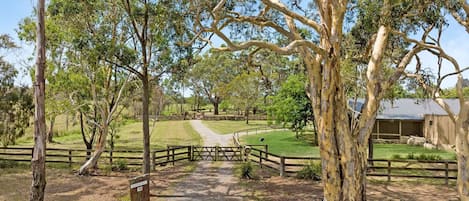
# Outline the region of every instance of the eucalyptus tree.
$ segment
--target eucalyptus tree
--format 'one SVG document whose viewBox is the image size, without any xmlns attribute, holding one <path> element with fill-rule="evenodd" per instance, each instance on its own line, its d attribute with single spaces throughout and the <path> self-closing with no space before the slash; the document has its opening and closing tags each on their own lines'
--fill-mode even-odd
<svg viewBox="0 0 469 201">
<path fill-rule="evenodd" d="M 32 181 L 30 195 L 30 201 L 40 201 L 44 200 L 44 195 L 46 184 L 46 169 L 45 165 L 46 157 L 46 136 L 45 113 L 45 80 L 44 73 L 46 66 L 46 51 L 45 22 L 45 0 L 38 0 L 37 7 L 37 25 L 36 63 L 34 85 L 34 103 L 35 107 L 34 120 L 34 144 L 31 162 L 32 176 Z"/>
<path fill-rule="evenodd" d="M 407 65 L 416 54 L 424 49 L 417 46 L 410 47 L 398 42 L 410 32 L 418 29 L 422 30 L 422 41 L 424 41 L 435 22 L 422 12 L 438 12 L 438 9 L 425 9 L 429 2 L 397 1 L 349 1 L 343 0 L 321 1 L 283 1 L 277 0 L 247 1 L 229 1 L 223 0 L 218 2 L 210 1 L 192 1 L 192 7 L 194 14 L 191 18 L 196 25 L 196 35 L 202 40 L 209 40 L 211 33 L 219 37 L 227 46 L 216 48 L 221 51 L 238 51 L 248 49 L 253 47 L 267 49 L 282 55 L 299 55 L 303 60 L 308 79 L 308 92 L 312 107 L 319 136 L 319 144 L 322 163 L 322 177 L 325 200 L 365 200 L 367 146 L 380 102 L 395 83 L 399 80 Z M 361 57 L 365 62 L 363 69 L 365 73 L 364 82 L 364 103 L 358 114 L 350 110 L 344 79 L 348 76 L 344 74 L 343 58 L 345 49 L 357 47 L 355 43 L 347 45 L 344 35 L 349 32 L 350 27 L 355 27 L 370 37 L 363 37 L 362 48 L 358 48 L 355 57 Z M 393 53 L 393 45 L 399 45 L 405 51 Z M 384 65 L 393 66 L 386 78 Z M 231 39 L 227 34 L 232 27 Z M 364 24 L 358 23 L 361 19 Z M 358 27 L 366 24 L 364 28 Z"/>
<path fill-rule="evenodd" d="M 118 5 L 113 1 L 91 1 L 81 2 L 58 0 L 49 1 L 47 12 L 49 22 L 46 28 L 49 40 L 47 53 L 51 58 L 49 62 L 51 66 L 47 74 L 48 78 L 49 94 L 51 104 L 58 105 L 57 97 L 60 97 L 67 109 L 80 113 L 82 137 L 87 149 L 90 150 L 95 138 L 97 139 L 96 148 L 94 152 L 80 169 L 79 174 L 87 174 L 90 168 L 95 168 L 100 157 L 105 147 L 110 124 L 120 112 L 119 105 L 127 82 L 131 79 L 128 73 L 123 72 L 115 65 L 109 64 L 108 60 L 114 60 L 114 53 L 126 54 L 126 64 L 135 61 L 133 51 L 116 45 L 129 41 L 125 37 L 126 30 L 122 28 L 122 13 L 116 12 Z M 31 19 L 26 18 L 20 26 L 20 38 L 27 40 L 34 34 L 30 31 L 34 25 L 30 23 Z M 60 110 L 56 113 L 65 112 Z"/>
<path fill-rule="evenodd" d="M 308 97 L 306 93 L 306 85 L 304 79 L 306 78 L 302 75 L 297 75 L 295 74 L 288 77 L 276 94 L 272 98 L 272 104 L 268 108 L 269 116 L 275 120 L 284 124 L 289 124 L 291 130 L 293 130 L 296 134 L 297 139 L 298 137 L 298 133 L 302 131 L 307 125 L 312 123 L 314 119 L 311 104 Z"/>
<path fill-rule="evenodd" d="M 249 110 L 256 106 L 260 99 L 261 95 L 261 82 L 259 78 L 260 77 L 258 73 L 251 72 L 251 73 L 243 72 L 238 75 L 232 80 L 227 84 L 225 93 L 230 95 L 226 95 L 230 102 L 237 107 L 244 110 L 246 124 L 249 124 Z"/>
<path fill-rule="evenodd" d="M 230 93 L 226 91 L 228 83 L 230 83 L 239 72 L 238 68 L 242 65 L 238 58 L 234 54 L 230 53 L 222 53 L 218 52 L 208 51 L 199 58 L 197 58 L 198 61 L 190 71 L 190 76 L 189 80 L 193 88 L 205 95 L 205 96 L 210 102 L 214 108 L 214 115 L 219 115 L 219 105 L 225 97 L 222 95 L 226 94 L 228 97 Z"/>
<path fill-rule="evenodd" d="M 0 143 L 5 147 L 11 144 L 15 144 L 15 140 L 25 134 L 25 130 L 29 125 L 29 120 L 32 114 L 32 108 L 33 106 L 31 93 L 28 87 L 22 87 L 14 86 L 14 80 L 16 77 L 18 72 L 13 65 L 4 59 L 3 55 L 0 55 L 0 129 Z M 0 37 L 0 51 L 7 51 L 16 48 L 16 46 L 13 42 L 10 36 L 2 34 Z"/>
<path fill-rule="evenodd" d="M 436 34 L 431 41 L 425 42 L 417 41 L 411 38 L 405 38 L 405 40 L 420 47 L 428 49 L 429 52 L 439 59 L 436 65 L 438 72 L 434 80 L 428 79 L 427 75 L 422 68 L 421 60 L 417 58 L 417 62 L 415 70 L 406 72 L 407 77 L 414 78 L 432 98 L 438 105 L 446 111 L 450 119 L 455 126 L 456 140 L 456 153 L 458 164 L 457 191 L 461 200 L 469 200 L 469 100 L 467 87 L 468 79 L 463 77 L 463 72 L 469 70 L 469 67 L 461 66 L 459 62 L 453 57 L 447 53 L 445 49 L 441 46 L 441 37 L 444 33 L 443 26 L 439 26 Z M 438 6 L 443 5 L 451 15 L 465 30 L 469 35 L 469 3 L 464 0 L 453 0 L 434 3 Z M 458 99 L 459 105 L 459 113 L 449 106 L 445 101 L 443 92 L 441 88 L 441 83 L 451 77 L 456 77 L 457 82 L 453 91 L 454 97 Z M 442 63 L 447 60 L 452 69 Z"/>
<path fill-rule="evenodd" d="M 62 77 L 65 72 L 66 59 L 67 45 L 67 33 L 62 28 L 63 19 L 56 16 L 49 15 L 48 22 L 46 25 L 46 36 L 48 40 L 46 42 L 47 49 L 46 53 L 48 58 L 47 62 L 49 66 L 45 72 L 45 77 L 47 78 L 46 99 L 46 117 L 49 121 L 49 126 L 47 134 L 49 143 L 53 142 L 55 118 L 59 115 L 68 112 L 69 104 L 68 105 L 69 90 L 67 90 L 65 81 Z M 36 35 L 35 27 L 36 28 L 35 22 L 32 17 L 27 17 L 20 22 L 18 31 L 17 32 L 20 39 L 30 43 L 34 43 Z"/>
<path fill-rule="evenodd" d="M 142 97 L 143 145 L 144 152 L 143 157 L 143 166 L 142 173 L 150 173 L 150 141 L 149 118 L 149 107 L 151 80 L 150 78 L 154 77 L 158 79 L 172 67 L 180 67 L 169 65 L 174 61 L 171 56 L 171 47 L 176 47 L 172 37 L 184 35 L 184 29 L 177 19 L 180 17 L 178 12 L 173 12 L 179 2 L 169 1 L 135 0 L 122 0 L 119 4 L 120 11 L 125 13 L 123 20 L 126 24 L 129 32 L 127 36 L 131 38 L 131 42 L 121 45 L 133 48 L 138 61 L 138 65 L 130 66 L 121 63 L 123 54 L 116 57 L 121 61 L 115 63 L 132 73 L 141 81 Z"/>
<path fill-rule="evenodd" d="M 83 139 L 88 150 L 96 138 L 95 150 L 86 162 L 80 167 L 79 174 L 87 174 L 91 168 L 96 168 L 99 159 L 105 148 L 111 124 L 121 112 L 121 104 L 126 88 L 128 82 L 132 79 L 130 75 L 121 69 L 116 65 L 107 61 L 115 61 L 115 54 L 126 54 L 125 64 L 129 64 L 135 61 L 135 55 L 131 49 L 119 46 L 129 40 L 126 38 L 127 30 L 122 28 L 123 12 L 118 12 L 119 6 L 116 2 L 112 1 L 68 2 L 62 1 L 58 1 L 49 5 L 52 15 L 60 16 L 65 23 L 63 29 L 73 33 L 69 38 L 70 48 L 67 54 L 67 58 L 69 63 L 69 77 L 73 76 L 74 80 L 81 80 L 75 84 L 71 84 L 71 89 L 74 93 L 70 97 L 73 103 L 78 109 L 81 117 L 85 117 L 86 121 L 81 120 L 82 134 Z M 88 129 L 84 129 L 85 123 L 86 122 Z M 80 83 L 85 85 L 80 87 Z M 86 132 L 88 130 L 88 139 Z"/>
</svg>

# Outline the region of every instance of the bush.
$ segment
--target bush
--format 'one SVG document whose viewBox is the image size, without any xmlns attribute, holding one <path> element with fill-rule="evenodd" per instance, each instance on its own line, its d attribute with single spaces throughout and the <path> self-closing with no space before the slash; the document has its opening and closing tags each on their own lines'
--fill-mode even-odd
<svg viewBox="0 0 469 201">
<path fill-rule="evenodd" d="M 416 158 L 413 152 L 411 153 L 410 153 L 407 155 L 407 159 L 416 159 Z"/>
<path fill-rule="evenodd" d="M 254 173 L 253 168 L 253 166 L 250 161 L 246 162 L 245 162 L 241 164 L 240 169 L 240 177 L 246 179 L 252 179 L 254 178 L 253 171 Z"/>
<path fill-rule="evenodd" d="M 318 162 L 310 161 L 303 169 L 298 172 L 296 177 L 302 179 L 309 179 L 317 181 L 321 180 L 321 176 L 322 168 L 320 162 Z"/>
<path fill-rule="evenodd" d="M 397 160 L 402 159 L 402 156 L 399 154 L 396 154 L 392 155 L 391 159 L 393 159 Z"/>
<path fill-rule="evenodd" d="M 432 154 L 426 154 L 422 153 L 419 155 L 415 155 L 414 153 L 410 153 L 407 155 L 407 159 L 420 160 L 428 160 L 432 161 L 443 160 L 443 159 L 440 155 Z"/>
<path fill-rule="evenodd" d="M 18 166 L 18 162 L 9 160 L 0 159 L 0 168 L 14 168 Z"/>
<path fill-rule="evenodd" d="M 434 154 L 421 154 L 415 159 L 420 160 L 432 160 L 430 161 L 442 160 L 442 157 L 438 155 Z"/>
<path fill-rule="evenodd" d="M 124 170 L 128 170 L 128 164 L 126 160 L 120 159 L 118 161 L 117 159 L 114 165 L 113 163 L 113 169 L 119 171 Z"/>
</svg>

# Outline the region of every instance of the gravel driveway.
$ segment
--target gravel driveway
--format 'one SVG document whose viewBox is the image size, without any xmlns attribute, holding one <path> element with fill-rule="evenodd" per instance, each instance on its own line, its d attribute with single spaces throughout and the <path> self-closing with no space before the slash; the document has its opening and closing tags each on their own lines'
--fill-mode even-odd
<svg viewBox="0 0 469 201">
<path fill-rule="evenodd" d="M 198 200 L 202 201 L 213 200 L 250 200 L 247 195 L 249 194 L 242 186 L 238 184 L 239 179 L 233 175 L 233 167 L 236 162 L 232 162 L 220 161 L 216 162 L 204 161 L 199 161 L 196 168 L 193 173 L 178 184 L 171 190 L 172 194 L 166 197 L 161 197 L 157 200 Z M 228 146 L 232 144 L 232 135 L 221 135 L 216 133 L 202 124 L 201 120 L 191 120 L 192 127 L 199 133 L 203 140 L 205 146 L 213 146 L 217 145 L 222 146 Z"/>
</svg>

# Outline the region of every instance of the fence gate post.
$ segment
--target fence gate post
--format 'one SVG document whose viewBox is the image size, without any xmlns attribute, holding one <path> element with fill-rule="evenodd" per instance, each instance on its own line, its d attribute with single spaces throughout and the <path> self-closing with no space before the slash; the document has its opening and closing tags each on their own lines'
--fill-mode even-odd
<svg viewBox="0 0 469 201">
<path fill-rule="evenodd" d="M 72 150 L 69 150 L 69 157 L 68 155 L 69 163 L 69 167 L 73 166 L 72 165 Z"/>
<path fill-rule="evenodd" d="M 388 168 L 387 170 L 388 182 L 392 181 L 391 180 L 391 162 L 392 161 L 388 160 Z"/>
<path fill-rule="evenodd" d="M 448 177 L 449 177 L 448 163 L 449 162 L 445 161 L 445 184 L 448 185 L 449 184 L 449 180 L 448 182 L 449 179 Z"/>
<path fill-rule="evenodd" d="M 281 177 L 285 176 L 285 160 L 284 156 L 281 156 L 280 159 L 280 175 Z"/>
</svg>

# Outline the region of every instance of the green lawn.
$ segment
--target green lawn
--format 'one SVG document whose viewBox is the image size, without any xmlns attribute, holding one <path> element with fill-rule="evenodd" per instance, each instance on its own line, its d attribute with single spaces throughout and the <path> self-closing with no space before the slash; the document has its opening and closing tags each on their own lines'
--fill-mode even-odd
<svg viewBox="0 0 469 201">
<path fill-rule="evenodd" d="M 297 140 L 294 133 L 290 131 L 276 131 L 274 132 L 266 133 L 255 135 L 250 135 L 241 137 L 241 142 L 245 144 L 267 144 L 269 147 L 269 152 L 280 155 L 289 156 L 308 156 L 319 157 L 319 152 L 318 147 L 312 146 L 313 145 L 302 140 Z M 409 154 L 413 153 L 414 155 L 427 154 L 433 154 L 440 155 L 444 159 L 454 159 L 454 153 L 452 153 L 440 150 L 429 150 L 419 146 L 414 146 L 402 144 L 374 144 L 374 159 L 390 159 L 394 155 L 398 154 L 405 158 Z M 264 142 L 260 143 L 260 138 L 264 138 Z"/>
<path fill-rule="evenodd" d="M 152 148 L 160 148 L 165 147 L 168 145 L 197 145 L 202 144 L 202 140 L 195 130 L 192 129 L 189 121 L 161 121 L 156 123 L 154 127 L 150 122 L 150 127 L 151 135 L 150 139 Z M 139 149 L 143 148 L 142 137 L 142 123 L 132 121 L 116 129 L 118 137 L 115 140 L 116 149 L 122 148 Z M 55 143 L 46 145 L 51 148 L 76 148 L 83 149 L 85 148 L 80 131 L 78 130 L 74 129 L 68 132 L 63 132 L 58 136 L 54 137 Z M 26 136 L 19 140 L 17 144 L 19 146 L 32 146 L 33 142 L 32 137 Z M 108 140 L 111 138 L 108 135 Z"/>
<path fill-rule="evenodd" d="M 222 120 L 220 121 L 203 121 L 202 123 L 214 131 L 221 134 L 230 134 L 236 131 L 238 131 L 246 129 L 262 127 L 266 127 L 267 125 L 267 121 L 262 120 L 250 120 L 248 125 L 244 122 L 246 121 L 234 121 Z"/>
</svg>

